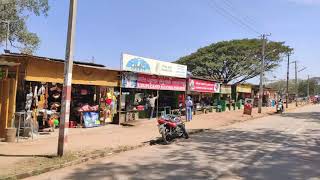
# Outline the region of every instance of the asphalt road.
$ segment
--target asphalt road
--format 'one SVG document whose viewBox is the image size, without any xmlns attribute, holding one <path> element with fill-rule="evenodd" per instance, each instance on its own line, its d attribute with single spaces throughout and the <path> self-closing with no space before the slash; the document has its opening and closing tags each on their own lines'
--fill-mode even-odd
<svg viewBox="0 0 320 180">
<path fill-rule="evenodd" d="M 278 180 L 292 179 L 311 180 L 320 179 L 320 106 L 310 106 L 301 108 L 293 112 L 286 113 L 282 115 L 275 115 L 240 123 L 235 124 L 215 130 L 192 135 L 189 140 L 179 140 L 170 145 L 156 145 L 127 152 L 91 162 L 50 172 L 30 179 L 52 180 L 57 179 L 88 179 L 92 180 L 109 179 L 130 179 L 134 180 L 143 179 L 147 180 L 154 179 L 178 180 L 191 179 L 267 179 Z"/>
</svg>

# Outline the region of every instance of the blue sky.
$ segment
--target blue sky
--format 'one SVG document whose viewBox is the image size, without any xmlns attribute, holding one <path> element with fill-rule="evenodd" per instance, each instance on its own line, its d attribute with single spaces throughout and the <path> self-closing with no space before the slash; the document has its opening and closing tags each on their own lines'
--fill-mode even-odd
<svg viewBox="0 0 320 180">
<path fill-rule="evenodd" d="M 256 38 L 259 34 L 245 28 L 226 17 L 226 14 L 217 9 L 214 0 L 89 0 L 78 0 L 78 11 L 76 33 L 75 59 L 89 61 L 94 57 L 96 63 L 100 63 L 113 68 L 119 68 L 121 52 L 125 52 L 137 55 L 144 56 L 166 61 L 173 61 L 182 56 L 192 53 L 199 48 L 218 41 L 245 38 Z M 291 59 L 300 61 L 299 66 L 305 66 L 309 68 L 299 75 L 305 78 L 307 74 L 320 76 L 319 65 L 320 52 L 319 48 L 320 36 L 320 0 L 224 0 L 215 0 L 216 4 L 239 18 L 259 33 L 273 33 L 269 40 L 284 41 L 296 51 Z M 49 0 L 51 8 L 48 17 L 30 17 L 28 21 L 29 29 L 39 35 L 42 41 L 39 50 L 35 53 L 39 55 L 64 59 L 69 0 Z M 283 66 L 268 76 L 276 75 L 278 79 L 285 79 L 285 62 Z"/>
</svg>

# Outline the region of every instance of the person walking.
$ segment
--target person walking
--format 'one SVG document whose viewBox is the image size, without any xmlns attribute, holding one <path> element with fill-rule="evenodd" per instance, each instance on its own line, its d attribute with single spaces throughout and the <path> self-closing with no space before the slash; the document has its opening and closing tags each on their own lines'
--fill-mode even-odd
<svg viewBox="0 0 320 180">
<path fill-rule="evenodd" d="M 149 105 L 151 109 L 150 117 L 150 121 L 152 119 L 154 115 L 155 103 L 155 102 L 158 98 L 158 96 L 154 97 L 153 93 L 151 96 L 151 97 L 148 98 Z"/>
<path fill-rule="evenodd" d="M 187 121 L 191 121 L 192 120 L 192 116 L 193 102 L 190 96 L 188 96 L 186 102 L 185 101 L 186 107 L 186 119 Z"/>
</svg>

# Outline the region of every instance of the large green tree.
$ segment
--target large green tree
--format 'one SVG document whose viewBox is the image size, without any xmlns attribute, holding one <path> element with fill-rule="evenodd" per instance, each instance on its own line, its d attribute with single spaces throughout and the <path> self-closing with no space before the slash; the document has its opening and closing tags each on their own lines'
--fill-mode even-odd
<svg viewBox="0 0 320 180">
<path fill-rule="evenodd" d="M 26 20 L 32 15 L 40 16 L 41 15 L 47 16 L 48 11 L 49 9 L 48 0 L 0 0 L 0 45 L 4 45 L 6 41 L 7 33 L 7 23 L 9 20 L 9 42 L 12 47 L 18 48 L 21 52 L 30 54 L 38 48 L 40 41 L 39 37 L 34 33 L 29 31 L 26 24 Z"/>
<path fill-rule="evenodd" d="M 240 39 L 242 40 L 221 41 L 223 42 L 214 43 L 210 45 L 199 49 L 195 52 L 176 61 L 176 63 L 187 65 L 189 70 L 193 75 L 211 79 L 223 81 L 225 83 L 233 82 L 236 83 L 242 82 L 257 76 L 260 72 L 260 67 L 262 56 L 262 41 L 259 39 Z M 265 70 L 270 71 L 278 66 L 280 61 L 282 60 L 282 55 L 292 51 L 292 49 L 285 45 L 284 42 L 278 42 L 268 41 L 266 47 Z"/>
</svg>

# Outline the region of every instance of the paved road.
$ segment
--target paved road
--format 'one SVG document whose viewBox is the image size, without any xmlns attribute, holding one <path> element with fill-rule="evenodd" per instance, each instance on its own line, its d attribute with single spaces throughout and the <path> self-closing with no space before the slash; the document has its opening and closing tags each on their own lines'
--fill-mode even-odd
<svg viewBox="0 0 320 180">
<path fill-rule="evenodd" d="M 281 115 L 276 115 L 240 123 L 214 130 L 193 135 L 190 140 L 180 140 L 170 145 L 157 145 L 138 149 L 84 164 L 55 171 L 31 178 L 29 179 L 49 180 L 57 179 L 120 179 L 143 179 L 147 180 L 154 179 L 170 179 L 174 180 L 193 179 L 268 179 L 277 180 L 292 179 L 311 180 L 320 179 L 320 106 L 308 106 L 295 111 Z"/>
</svg>

